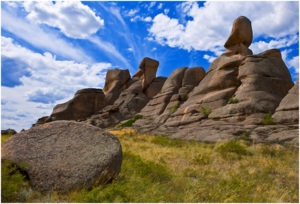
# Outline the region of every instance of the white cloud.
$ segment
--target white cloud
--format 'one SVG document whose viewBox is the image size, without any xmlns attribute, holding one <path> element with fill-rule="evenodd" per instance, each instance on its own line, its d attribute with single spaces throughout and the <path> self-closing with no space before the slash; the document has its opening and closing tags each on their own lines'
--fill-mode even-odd
<svg viewBox="0 0 300 204">
<path fill-rule="evenodd" d="M 149 11 L 155 6 L 156 2 L 154 1 L 150 3 L 148 8 L 148 12 Z"/>
<path fill-rule="evenodd" d="M 5 128 L 13 127 L 19 130 L 23 128 L 29 128 L 29 125 L 35 122 L 38 118 L 51 113 L 54 104 L 61 103 L 72 98 L 76 91 L 83 88 L 102 87 L 104 86 L 106 70 L 111 67 L 111 63 L 97 63 L 93 64 L 77 63 L 73 61 L 65 61 L 56 60 L 54 56 L 50 53 L 38 54 L 19 45 L 10 38 L 2 37 L 1 38 L 1 44 L 2 58 L 10 58 L 16 61 L 16 62 L 26 64 L 27 69 L 30 73 L 30 76 L 22 76 L 20 80 L 22 84 L 14 87 L 1 87 L 4 105 L 2 105 L 2 127 Z M 16 114 L 21 111 L 24 114 Z M 16 126 L 11 126 L 13 122 Z M 10 118 L 12 117 L 16 118 L 13 120 Z"/>
<path fill-rule="evenodd" d="M 124 65 L 122 66 L 127 66 L 124 68 L 127 68 L 132 69 L 132 68 L 128 61 L 117 49 L 114 45 L 109 42 L 105 41 L 98 37 L 89 37 L 88 40 L 96 45 L 102 50 L 104 50 L 108 57 L 115 61 L 121 62 Z"/>
<path fill-rule="evenodd" d="M 78 1 L 64 1 L 60 2 L 42 1 L 38 2 L 32 1 L 27 1 L 23 3 L 25 9 L 28 13 L 27 18 L 32 22 L 38 24 L 46 24 L 49 26 L 58 28 L 67 36 L 71 38 L 80 39 L 84 39 L 91 35 L 95 33 L 104 26 L 104 20 L 99 17 L 95 15 L 94 11 L 93 11 L 87 6 Z"/>
<path fill-rule="evenodd" d="M 162 9 L 163 5 L 163 3 L 159 3 L 159 6 L 158 4 L 157 9 Z"/>
<path fill-rule="evenodd" d="M 288 49 L 286 49 L 281 52 L 282 58 L 285 63 L 289 69 L 293 69 L 296 74 L 298 75 L 299 73 L 299 56 L 297 56 L 289 57 L 289 55 L 292 50 Z M 295 78 L 297 78 L 296 76 Z"/>
<path fill-rule="evenodd" d="M 92 62 L 92 59 L 84 53 L 81 49 L 77 48 L 63 40 L 59 38 L 56 34 L 49 31 L 46 32 L 44 31 L 36 25 L 32 24 L 27 21 L 12 14 L 8 12 L 2 8 L 1 13 L 2 11 L 1 17 L 2 29 L 6 30 L 12 33 L 18 37 L 28 42 L 37 48 L 43 49 L 64 57 L 68 59 L 72 59 L 78 61 Z"/>
<path fill-rule="evenodd" d="M 250 47 L 254 54 L 257 54 L 266 51 L 266 50 L 275 48 L 278 49 L 291 46 L 299 41 L 298 39 L 298 35 L 294 35 L 292 36 L 287 36 L 284 38 L 274 39 L 268 42 L 261 40 L 257 42 L 252 43 Z"/>
<path fill-rule="evenodd" d="M 164 14 L 167 15 L 169 13 L 170 9 L 164 9 Z"/>
<path fill-rule="evenodd" d="M 127 17 L 131 17 L 135 15 L 135 14 L 139 12 L 139 9 L 130 9 L 129 11 L 125 12 L 124 16 L 125 15 Z"/>
<path fill-rule="evenodd" d="M 180 10 L 183 17 L 187 16 L 191 18 L 185 22 L 180 19 L 171 18 L 165 14 L 159 14 L 154 17 L 152 26 L 149 30 L 150 36 L 154 38 L 158 43 L 172 47 L 177 47 L 188 50 L 194 49 L 207 51 L 219 46 L 223 47 L 224 44 L 230 33 L 233 21 L 239 16 L 243 15 L 248 17 L 252 22 L 254 37 L 263 36 L 268 36 L 278 39 L 286 36 L 287 35 L 295 35 L 299 30 L 298 12 L 299 6 L 299 2 L 231 2 L 209 1 L 204 4 L 204 7 L 199 7 L 196 2 L 187 2 L 183 3 L 178 7 Z"/>
<path fill-rule="evenodd" d="M 142 17 L 138 15 L 130 19 L 131 22 L 141 21 L 146 22 L 152 22 L 153 18 L 152 20 L 152 17 L 147 16 L 149 17 Z"/>
<path fill-rule="evenodd" d="M 205 59 L 209 62 L 212 63 L 217 57 L 205 54 L 203 57 Z"/>
</svg>

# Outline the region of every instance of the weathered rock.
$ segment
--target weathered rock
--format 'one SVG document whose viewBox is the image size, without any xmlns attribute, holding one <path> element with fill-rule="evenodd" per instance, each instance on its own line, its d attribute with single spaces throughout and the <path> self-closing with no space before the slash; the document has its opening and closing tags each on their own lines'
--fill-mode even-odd
<svg viewBox="0 0 300 204">
<path fill-rule="evenodd" d="M 118 124 L 121 121 L 131 118 L 136 114 L 147 104 L 149 100 L 146 95 L 142 92 L 142 82 L 141 80 L 137 80 L 132 84 L 127 89 L 123 91 L 119 97 L 114 103 L 114 104 L 103 109 L 99 114 L 92 116 L 88 123 L 95 125 L 99 127 L 107 127 Z"/>
<path fill-rule="evenodd" d="M 45 120 L 47 122 L 59 120 L 82 120 L 86 119 L 93 114 L 101 109 L 106 106 L 106 102 L 104 94 L 102 90 L 100 89 L 94 89 L 88 88 L 90 89 L 83 89 L 76 92 L 74 98 L 67 102 L 62 104 L 59 104 L 55 106 L 51 115 L 50 118 Z"/>
<path fill-rule="evenodd" d="M 1 130 L 1 135 L 6 134 L 12 134 L 13 135 L 17 133 L 14 129 L 9 129 L 11 128 L 5 130 Z"/>
<path fill-rule="evenodd" d="M 129 87 L 123 91 L 118 98 L 113 104 L 106 107 L 101 111 L 97 114 L 93 115 L 87 122 L 93 125 L 104 128 L 109 127 L 116 125 L 122 121 L 132 118 L 141 111 L 142 108 L 148 103 L 150 99 L 160 91 L 166 79 L 164 77 L 160 77 L 153 79 L 149 86 L 146 89 L 144 94 L 143 87 L 143 81 L 137 77 L 133 77 L 125 87 Z"/>
<path fill-rule="evenodd" d="M 144 91 L 156 77 L 156 73 L 159 65 L 159 62 L 156 60 L 146 57 L 145 58 L 144 57 L 140 63 L 139 68 L 139 69 L 135 75 L 134 74 L 133 79 L 134 77 L 138 78 L 142 80 L 142 90 Z"/>
<path fill-rule="evenodd" d="M 276 123 L 298 123 L 299 121 L 299 79 L 298 79 L 295 85 L 291 88 L 286 96 L 282 99 L 273 116 L 272 117 Z"/>
<path fill-rule="evenodd" d="M 134 126 L 149 130 L 147 128 L 154 129 L 158 125 L 162 124 L 168 119 L 170 115 L 177 111 L 181 104 L 188 99 L 188 95 L 195 86 L 202 80 L 205 75 L 205 70 L 201 67 L 188 68 L 184 67 L 174 70 L 166 81 L 160 93 L 155 96 L 142 110 L 140 114 L 143 115 L 143 119 L 136 122 Z"/>
<path fill-rule="evenodd" d="M 274 49 L 273 50 L 269 50 L 260 54 L 251 56 L 247 56 L 239 68 L 238 80 L 240 80 L 241 84 L 237 90 L 232 96 L 236 101 L 238 103 L 228 104 L 218 109 L 215 109 L 209 117 L 214 119 L 219 118 L 234 118 L 237 122 L 240 121 L 246 120 L 250 123 L 259 123 L 264 116 L 269 112 L 274 112 L 282 99 L 288 92 L 288 91 L 293 85 L 290 74 L 286 66 L 282 60 L 280 50 Z M 252 117 L 248 116 L 252 115 Z"/>
<path fill-rule="evenodd" d="M 30 185 L 35 189 L 41 191 L 46 191 L 50 192 L 53 190 L 60 193 L 64 193 L 76 188 L 90 187 L 94 185 L 104 184 L 110 181 L 116 177 L 120 171 L 122 160 L 122 151 L 120 142 L 115 136 L 99 128 L 81 123 L 68 121 L 56 121 L 37 126 L 15 135 L 6 141 L 2 148 L 2 160 L 8 160 L 18 165 L 25 164 L 25 170 L 28 174 L 30 179 Z"/>
<path fill-rule="evenodd" d="M 106 74 L 106 78 L 105 85 L 103 89 L 103 91 L 105 95 L 108 106 L 109 105 L 113 104 L 118 98 L 121 92 L 125 90 L 127 88 L 126 85 L 130 79 L 130 75 L 129 70 L 114 69 L 112 70 L 108 70 Z"/>
<path fill-rule="evenodd" d="M 226 53 L 230 52 L 231 53 L 237 54 L 239 53 L 243 55 L 252 55 L 252 51 L 247 48 L 252 44 L 253 35 L 251 23 L 251 22 L 248 18 L 244 16 L 240 16 L 234 21 L 231 33 L 224 46 L 227 50 L 226 49 Z"/>
<path fill-rule="evenodd" d="M 144 92 L 146 96 L 150 99 L 151 99 L 160 92 L 167 78 L 165 77 L 158 77 L 154 79 L 153 79 L 149 86 L 146 88 L 145 92 Z"/>
</svg>

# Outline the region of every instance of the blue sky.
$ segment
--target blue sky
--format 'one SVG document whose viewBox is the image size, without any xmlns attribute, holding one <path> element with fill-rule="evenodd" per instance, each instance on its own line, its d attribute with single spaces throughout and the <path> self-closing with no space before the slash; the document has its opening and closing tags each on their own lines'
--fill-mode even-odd
<svg viewBox="0 0 300 204">
<path fill-rule="evenodd" d="M 5 2 L 1 1 L 1 129 L 13 128 L 18 131 L 29 128 L 39 118 L 45 115 L 50 115 L 54 106 L 72 98 L 75 92 L 79 89 L 92 87 L 97 88 L 104 88 L 106 70 L 113 68 L 129 69 L 131 74 L 135 73 L 142 58 L 147 56 L 160 61 L 158 76 L 169 76 L 174 69 L 182 67 L 202 66 L 207 70 L 211 62 L 224 51 L 223 46 L 230 33 L 233 21 L 240 15 L 247 16 L 252 22 L 254 38 L 250 49 L 256 54 L 272 48 L 280 49 L 284 60 L 291 73 L 293 80 L 297 78 L 299 70 L 299 2 L 256 1 L 246 2 L 242 1 L 228 2 L 217 1 L 201 2 L 156 2 L 106 2 L 92 1 L 76 2 L 72 1 L 64 2 L 41 1 L 35 2 Z"/>
</svg>

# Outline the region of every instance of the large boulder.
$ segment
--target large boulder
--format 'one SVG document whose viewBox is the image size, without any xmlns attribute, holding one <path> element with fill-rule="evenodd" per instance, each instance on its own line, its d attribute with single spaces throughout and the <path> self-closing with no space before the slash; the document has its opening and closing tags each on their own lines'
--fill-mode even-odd
<svg viewBox="0 0 300 204">
<path fill-rule="evenodd" d="M 117 177 L 121 169 L 122 157 L 122 151 L 120 142 L 115 136 L 97 127 L 92 126 L 77 122 L 65 121 L 57 121 L 36 126 L 26 131 L 19 133 L 8 139 L 2 147 L 2 160 L 7 160 L 17 165 L 22 165 L 29 176 L 31 186 L 35 189 L 41 191 L 46 191 L 50 192 L 54 190 L 60 193 L 64 193 L 77 188 L 89 187 L 106 183 Z"/>
<path fill-rule="evenodd" d="M 252 51 L 247 48 L 251 45 L 253 38 L 253 34 L 252 29 L 251 22 L 248 18 L 244 16 L 240 16 L 235 20 L 233 24 L 231 33 L 229 37 L 223 46 L 227 49 L 226 52 L 239 53 L 243 55 L 251 55 Z"/>
<path fill-rule="evenodd" d="M 259 123 L 268 112 L 274 112 L 282 99 L 288 92 L 288 91 L 293 85 L 290 74 L 281 57 L 280 51 L 276 49 L 272 49 L 257 55 L 247 56 L 239 68 L 238 78 L 241 82 L 241 84 L 237 90 L 232 96 L 236 102 L 234 103 L 230 103 L 218 109 L 215 109 L 209 117 L 214 119 L 221 118 L 230 118 L 238 121 L 242 121 L 246 120 L 250 123 Z"/>
<path fill-rule="evenodd" d="M 61 120 L 84 120 L 91 116 L 91 115 L 105 107 L 107 102 L 106 101 L 105 96 L 102 90 L 103 89 L 95 89 L 90 88 L 86 89 L 83 89 L 76 92 L 74 98 L 69 101 L 65 103 L 56 105 L 54 108 L 52 113 L 48 119 L 43 118 L 39 119 L 38 123 L 48 122 L 52 121 Z"/>
<path fill-rule="evenodd" d="M 133 77 L 134 79 L 134 77 L 138 78 L 142 80 L 142 90 L 144 91 L 151 83 L 156 77 L 156 73 L 159 65 L 159 62 L 156 60 L 146 57 L 141 60 L 138 71 L 136 73 Z"/>
<path fill-rule="evenodd" d="M 273 117 L 276 123 L 298 123 L 299 121 L 299 78 L 296 83 L 289 91 L 287 95 L 283 98 L 272 117 Z"/>
<path fill-rule="evenodd" d="M 109 105 L 113 104 L 117 99 L 122 91 L 123 91 L 127 88 L 126 85 L 130 79 L 131 78 L 130 75 L 129 70 L 113 69 L 112 70 L 108 70 L 106 74 L 105 87 L 104 85 L 103 91 L 105 95 L 108 106 Z"/>
</svg>

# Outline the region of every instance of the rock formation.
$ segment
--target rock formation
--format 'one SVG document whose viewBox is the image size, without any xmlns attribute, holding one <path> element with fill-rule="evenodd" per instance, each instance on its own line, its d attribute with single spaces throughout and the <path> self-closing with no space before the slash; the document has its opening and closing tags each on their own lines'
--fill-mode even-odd
<svg viewBox="0 0 300 204">
<path fill-rule="evenodd" d="M 48 118 L 47 116 L 40 118 L 37 122 L 37 124 L 42 124 L 46 122 L 54 121 L 59 120 L 84 120 L 91 116 L 91 115 L 105 107 L 107 103 L 103 92 L 102 89 L 95 89 L 89 88 L 87 89 L 83 89 L 76 92 L 74 98 L 69 101 L 65 103 L 56 105 L 53 110 L 52 114 Z"/>
<path fill-rule="evenodd" d="M 275 49 L 269 50 L 253 56 L 251 49 L 247 48 L 251 45 L 252 37 L 252 30 L 250 20 L 243 16 L 235 20 L 231 33 L 224 46 L 226 48 L 225 52 L 212 62 L 207 73 L 197 86 L 189 94 L 187 100 L 182 103 L 170 103 L 168 114 L 163 111 L 168 109 L 163 106 L 159 106 L 157 99 L 160 95 L 155 96 L 143 109 L 140 114 L 144 117 L 133 125 L 141 131 L 152 131 L 158 133 L 167 133 L 176 138 L 178 137 L 202 141 L 213 141 L 232 139 L 241 136 L 243 133 L 248 135 L 253 132 L 251 136 L 256 142 L 274 142 L 276 141 L 271 139 L 271 135 L 284 131 L 295 131 L 296 127 L 291 127 L 287 128 L 276 126 L 279 128 L 269 126 L 264 128 L 269 130 L 270 135 L 261 134 L 260 136 L 261 131 L 255 131 L 261 125 L 264 118 L 268 112 L 273 113 L 283 98 L 288 92 L 293 85 L 289 71 L 283 61 L 279 50 Z M 290 143 L 298 143 L 294 138 L 298 136 L 291 132 L 291 136 L 276 142 Z M 294 111 L 293 117 L 297 120 L 296 109 L 296 102 L 294 98 L 289 110 Z M 169 93 L 167 100 L 162 100 L 168 104 L 174 93 Z M 179 73 L 183 70 L 174 70 L 174 73 Z M 285 108 L 278 108 L 277 114 Z M 297 92 L 294 90 L 290 90 L 291 94 Z M 174 75 L 171 74 L 167 81 Z M 287 106 L 285 102 L 283 106 Z"/>
<path fill-rule="evenodd" d="M 159 63 L 158 61 L 148 58 L 144 58 L 141 62 L 138 70 L 131 79 L 130 77 L 125 84 L 120 84 L 121 89 L 119 88 L 118 90 L 124 90 L 119 94 L 117 94 L 114 101 L 110 100 L 112 104 L 107 106 L 103 109 L 92 116 L 87 122 L 93 125 L 104 128 L 114 126 L 124 120 L 129 119 L 135 116 L 149 101 L 154 96 L 160 91 L 166 79 L 167 78 L 161 77 L 156 77 L 156 74 Z M 107 81 L 109 80 L 113 80 L 115 79 L 106 78 L 106 82 L 105 85 L 109 84 Z M 118 78 L 118 73 L 113 75 Z M 110 90 L 105 86 L 104 90 Z M 106 95 L 109 93 L 111 92 L 107 92 Z M 115 70 L 110 71 L 114 72 Z"/>
<path fill-rule="evenodd" d="M 88 116 L 79 118 L 85 122 L 103 128 L 112 127 L 125 120 L 133 118 L 137 113 L 144 117 L 134 123 L 134 127 L 141 131 L 150 131 L 169 134 L 176 137 L 205 141 L 214 141 L 235 138 L 242 134 L 253 132 L 251 137 L 259 142 L 276 141 L 269 138 L 272 133 L 276 134 L 283 131 L 293 131 L 299 127 L 294 125 L 298 122 L 298 83 L 294 86 L 289 72 L 283 61 L 279 50 L 273 49 L 254 55 L 249 48 L 252 42 L 253 36 L 251 22 L 247 17 L 241 16 L 234 21 L 230 35 L 224 45 L 226 49 L 217 59 L 213 61 L 206 74 L 202 67 L 196 67 L 190 68 L 184 67 L 174 70 L 168 79 L 155 76 L 160 62 L 146 57 L 141 62 L 138 70 L 131 79 L 128 70 L 115 69 L 107 71 L 105 86 L 103 90 L 106 105 L 102 105 L 99 109 L 90 111 Z M 273 114 L 273 120 L 277 124 L 273 127 L 269 126 L 263 128 L 271 132 L 267 137 L 264 131 L 259 131 L 264 119 L 269 112 Z M 75 117 L 70 117 L 63 111 L 65 106 L 59 105 L 53 112 L 50 118 L 56 119 L 60 113 L 64 113 L 60 118 L 70 119 Z M 39 119 L 38 123 L 49 122 L 49 117 Z M 292 142 L 292 138 L 283 140 L 287 142 Z"/>
<path fill-rule="evenodd" d="M 164 123 L 168 119 L 170 115 L 177 111 L 177 110 L 182 103 L 188 99 L 189 94 L 196 85 L 198 85 L 205 75 L 205 70 L 201 67 L 196 67 L 190 68 L 185 67 L 174 70 L 164 84 L 161 91 L 142 109 L 140 114 L 144 115 L 143 119 L 136 122 L 136 127 L 140 127 L 145 130 L 151 130 L 156 128 L 160 124 Z"/>
<path fill-rule="evenodd" d="M 104 184 L 110 181 L 116 177 L 120 171 L 122 160 L 122 151 L 120 142 L 115 136 L 99 128 L 82 123 L 67 121 L 56 121 L 33 127 L 26 131 L 17 134 L 6 141 L 2 148 L 2 160 L 8 160 L 18 165 L 23 165 L 30 178 L 30 183 L 33 188 L 42 191 L 50 192 L 54 190 L 60 193 L 64 193 L 77 188 L 90 187 L 94 185 Z"/>
<path fill-rule="evenodd" d="M 282 99 L 273 116 L 275 122 L 280 123 L 297 124 L 299 121 L 299 79 L 298 77 L 296 84 L 292 87 L 294 88 L 290 89 L 288 94 Z"/>
<path fill-rule="evenodd" d="M 115 100 L 119 97 L 120 93 L 126 89 L 126 84 L 130 79 L 130 75 L 129 70 L 125 70 L 116 69 L 112 70 L 108 70 L 106 75 L 106 79 L 104 89 L 103 89 L 108 106 L 109 105 L 113 104 Z"/>
</svg>

